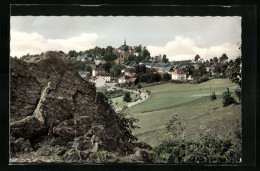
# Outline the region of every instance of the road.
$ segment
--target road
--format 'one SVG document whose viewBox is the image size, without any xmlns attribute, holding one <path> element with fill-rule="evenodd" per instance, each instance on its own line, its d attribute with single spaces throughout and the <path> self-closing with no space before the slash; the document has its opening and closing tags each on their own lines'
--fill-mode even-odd
<svg viewBox="0 0 260 171">
<path fill-rule="evenodd" d="M 128 108 L 134 106 L 143 102 L 149 98 L 149 95 L 143 92 L 141 92 L 141 95 L 138 91 L 126 89 L 124 88 L 116 87 L 115 84 L 106 84 L 108 90 L 116 89 L 120 89 L 124 91 L 133 92 L 139 95 L 140 95 L 140 97 L 137 101 L 129 103 L 126 104 L 126 105 Z M 118 108 L 118 107 L 116 108 L 115 106 L 115 110 L 118 111 L 119 111 L 123 108 L 122 107 Z"/>
</svg>

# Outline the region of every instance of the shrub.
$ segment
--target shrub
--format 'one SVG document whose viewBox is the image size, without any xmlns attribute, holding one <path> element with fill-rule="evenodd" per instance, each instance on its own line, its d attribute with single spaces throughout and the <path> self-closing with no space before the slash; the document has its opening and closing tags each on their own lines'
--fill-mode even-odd
<svg viewBox="0 0 260 171">
<path fill-rule="evenodd" d="M 129 102 L 132 100 L 132 99 L 129 92 L 126 92 L 123 98 L 124 101 Z"/>
<path fill-rule="evenodd" d="M 215 92 L 213 91 L 210 97 L 212 101 L 213 100 L 216 100 L 217 98 Z"/>
<path fill-rule="evenodd" d="M 139 140 L 132 134 L 132 130 L 134 129 L 141 128 L 133 124 L 139 120 L 132 117 L 126 117 L 127 113 L 126 110 L 122 110 L 121 112 L 117 113 L 118 115 L 118 122 L 120 129 L 121 127 L 122 132 L 124 145 L 126 149 L 130 147 L 131 147 L 132 142 Z"/>
<path fill-rule="evenodd" d="M 143 88 L 142 87 L 142 86 L 139 82 L 137 85 L 138 90 L 139 89 Z"/>
<path fill-rule="evenodd" d="M 230 163 L 239 162 L 240 156 L 241 158 L 241 153 L 237 147 L 232 143 L 230 139 L 221 139 L 215 136 L 210 135 L 206 135 L 202 137 L 197 139 L 167 140 L 162 143 L 158 146 L 152 151 L 152 155 L 155 161 L 156 162 L 160 162 L 179 163 L 183 162 L 194 163 Z"/>
<path fill-rule="evenodd" d="M 237 103 L 233 97 L 231 95 L 231 91 L 230 93 L 229 88 L 227 88 L 227 91 L 223 93 L 223 107 L 229 106 L 229 105 L 233 104 L 237 104 Z"/>
<path fill-rule="evenodd" d="M 171 120 L 166 124 L 166 128 L 168 132 L 166 135 L 166 138 L 169 139 L 174 139 L 178 137 L 179 137 L 179 136 L 183 131 L 185 129 L 185 125 L 181 124 L 181 123 L 178 117 L 177 118 L 177 114 L 174 114 Z"/>
<path fill-rule="evenodd" d="M 235 91 L 236 96 L 238 97 L 240 103 L 242 97 L 242 93 L 240 88 L 237 88 Z"/>
</svg>

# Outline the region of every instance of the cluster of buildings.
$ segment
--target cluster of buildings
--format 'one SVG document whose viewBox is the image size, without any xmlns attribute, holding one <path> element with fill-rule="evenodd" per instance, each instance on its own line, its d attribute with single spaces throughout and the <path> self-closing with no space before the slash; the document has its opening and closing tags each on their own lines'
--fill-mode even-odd
<svg viewBox="0 0 260 171">
<path fill-rule="evenodd" d="M 134 49 L 130 46 L 126 45 L 126 40 L 123 45 L 116 49 L 120 56 L 114 62 L 122 66 L 121 75 L 120 77 L 113 77 L 108 73 L 104 69 L 103 65 L 106 61 L 100 58 L 96 58 L 88 59 L 92 57 L 82 56 L 76 59 L 82 61 L 87 60 L 91 60 L 95 62 L 90 65 L 92 69 L 92 73 L 89 72 L 79 71 L 79 73 L 82 77 L 91 82 L 95 83 L 97 87 L 101 87 L 108 83 L 117 83 L 121 84 L 123 83 L 130 82 L 135 83 L 136 80 L 135 75 L 135 66 L 138 65 L 136 62 L 128 60 L 129 56 L 134 54 Z M 138 64 L 141 65 L 145 65 L 146 69 L 152 72 L 156 72 L 162 75 L 162 74 L 167 73 L 171 75 L 172 80 L 193 80 L 193 78 L 190 74 L 187 78 L 184 70 L 188 67 L 194 70 L 199 69 L 199 66 L 205 62 L 201 59 L 198 61 L 191 60 L 174 62 L 163 63 L 160 59 L 158 60 L 153 60 L 143 61 Z M 212 75 L 216 74 L 214 72 L 215 68 L 222 64 L 217 63 L 212 65 L 206 64 L 206 71 L 211 73 Z"/>
</svg>

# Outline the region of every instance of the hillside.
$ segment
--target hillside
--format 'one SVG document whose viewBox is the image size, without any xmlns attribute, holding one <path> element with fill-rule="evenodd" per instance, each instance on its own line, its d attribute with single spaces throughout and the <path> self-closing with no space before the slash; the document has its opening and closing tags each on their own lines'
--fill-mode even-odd
<svg viewBox="0 0 260 171">
<path fill-rule="evenodd" d="M 197 138 L 201 135 L 210 134 L 215 135 L 221 138 L 230 138 L 233 142 L 235 144 L 241 147 L 241 143 L 238 137 L 241 132 L 241 120 L 242 116 L 241 111 L 241 105 L 233 105 L 226 107 L 222 107 L 222 94 L 228 86 L 232 91 L 238 86 L 227 79 L 216 79 L 200 84 L 181 84 L 169 83 L 146 88 L 152 92 L 151 97 L 145 102 L 130 109 L 132 116 L 133 116 L 140 121 L 136 124 L 141 128 L 134 131 L 134 135 L 138 137 L 140 141 L 146 142 L 154 148 L 164 140 L 167 132 L 166 125 L 173 116 L 177 114 L 179 120 L 185 127 L 184 131 L 177 138 L 183 138 L 188 139 Z M 210 89 L 211 84 L 211 90 L 215 91 L 217 95 L 217 100 L 213 101 L 210 101 L 209 93 Z M 235 97 L 234 93 L 231 94 Z"/>
</svg>

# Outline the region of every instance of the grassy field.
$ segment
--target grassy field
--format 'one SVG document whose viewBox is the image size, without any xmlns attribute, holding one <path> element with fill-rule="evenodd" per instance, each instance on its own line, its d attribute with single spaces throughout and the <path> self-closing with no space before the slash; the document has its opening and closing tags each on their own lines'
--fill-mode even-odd
<svg viewBox="0 0 260 171">
<path fill-rule="evenodd" d="M 214 79 L 200 84 L 183 84 L 169 83 L 156 86 L 154 86 L 146 88 L 146 89 L 151 91 L 152 93 L 151 97 L 147 100 L 139 105 L 133 106 L 135 107 L 130 108 L 131 113 L 136 113 L 153 111 L 166 109 L 175 108 L 176 106 L 183 105 L 185 102 L 185 106 L 189 104 L 195 104 L 199 103 L 204 102 L 205 98 L 202 97 L 208 96 L 210 95 L 210 89 L 212 90 L 211 91 L 215 91 L 216 95 L 222 95 L 222 94 L 228 87 L 232 91 L 238 86 L 227 79 Z"/>
<path fill-rule="evenodd" d="M 123 100 L 123 96 L 119 96 L 121 97 L 112 98 L 111 101 L 112 99 L 112 105 L 116 107 L 122 106 L 126 104 L 125 100 L 124 102 Z M 134 102 L 137 98 L 138 100 L 138 95 L 137 97 L 135 93 L 130 93 L 132 101 L 131 99 L 131 102 Z"/>
<path fill-rule="evenodd" d="M 113 90 L 113 95 L 108 97 L 111 101 L 112 99 L 112 105 L 116 107 L 121 107 L 128 103 L 127 102 L 123 101 L 123 98 L 126 91 L 120 90 Z M 98 86 L 97 91 L 103 93 L 105 96 L 108 92 L 108 91 L 106 87 L 99 87 Z M 131 98 L 131 102 L 128 102 L 130 103 L 136 101 L 134 100 L 138 100 L 139 96 L 136 96 L 136 93 L 130 92 Z M 116 97 L 117 96 L 119 97 Z"/>
<path fill-rule="evenodd" d="M 134 135 L 138 137 L 139 141 L 145 142 L 155 147 L 165 139 L 166 129 L 166 125 L 173 116 L 176 113 L 182 125 L 185 125 L 185 129 L 180 136 L 186 138 L 196 138 L 201 134 L 205 134 L 207 133 L 216 135 L 223 138 L 228 137 L 232 139 L 237 145 L 239 140 L 235 131 L 240 129 L 241 121 L 241 105 L 233 105 L 226 107 L 222 107 L 222 93 L 229 87 L 233 96 L 235 96 L 233 92 L 237 85 L 226 79 L 216 79 L 200 84 L 180 84 L 170 83 L 146 88 L 152 92 L 152 96 L 142 104 L 129 108 L 131 115 L 140 120 L 135 124 L 142 128 L 134 130 Z M 217 100 L 211 102 L 209 97 L 210 85 L 212 90 L 215 91 L 217 95 Z"/>
</svg>

